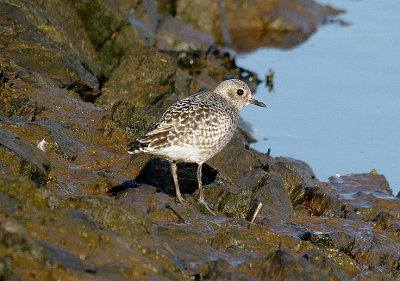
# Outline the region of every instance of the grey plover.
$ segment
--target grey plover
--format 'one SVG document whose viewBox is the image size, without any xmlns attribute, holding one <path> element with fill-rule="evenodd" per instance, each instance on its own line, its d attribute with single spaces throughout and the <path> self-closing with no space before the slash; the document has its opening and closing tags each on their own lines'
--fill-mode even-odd
<svg viewBox="0 0 400 281">
<path fill-rule="evenodd" d="M 176 197 L 183 204 L 184 202 L 179 187 L 176 162 L 190 162 L 198 164 L 197 173 L 198 186 L 200 193 L 199 202 L 205 206 L 213 215 L 215 215 L 204 199 L 201 176 L 202 176 L 202 164 L 223 149 L 231 139 L 236 129 L 239 118 L 239 113 L 242 108 L 249 104 L 266 107 L 265 104 L 253 98 L 250 90 L 245 82 L 235 79 L 232 79 L 221 82 L 214 91 L 204 91 L 196 93 L 186 98 L 182 99 L 168 108 L 159 121 L 145 136 L 132 144 L 128 151 L 131 154 L 142 152 L 149 153 L 163 157 L 167 159 L 171 162 L 171 168 L 176 191 Z"/>
</svg>

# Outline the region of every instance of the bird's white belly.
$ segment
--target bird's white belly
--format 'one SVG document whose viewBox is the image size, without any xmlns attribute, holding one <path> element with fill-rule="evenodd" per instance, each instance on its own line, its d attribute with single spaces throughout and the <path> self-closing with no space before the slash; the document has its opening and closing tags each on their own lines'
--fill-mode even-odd
<svg viewBox="0 0 400 281">
<path fill-rule="evenodd" d="M 150 153 L 164 157 L 168 159 L 180 162 L 202 163 L 206 161 L 214 155 L 215 149 L 210 149 L 200 148 L 192 146 L 179 146 L 173 145 L 168 147 L 160 149 L 156 151 L 149 151 Z"/>
</svg>

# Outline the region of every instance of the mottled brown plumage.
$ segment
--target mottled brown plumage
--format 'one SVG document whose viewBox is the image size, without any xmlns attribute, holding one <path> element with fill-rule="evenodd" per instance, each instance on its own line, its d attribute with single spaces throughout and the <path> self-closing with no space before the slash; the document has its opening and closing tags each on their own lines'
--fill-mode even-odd
<svg viewBox="0 0 400 281">
<path fill-rule="evenodd" d="M 180 193 L 176 172 L 176 162 L 191 162 L 199 164 L 197 172 L 197 176 L 199 184 L 200 196 L 199 200 L 210 212 L 214 214 L 204 200 L 201 179 L 201 174 L 202 164 L 224 148 L 226 144 L 230 141 L 236 129 L 239 117 L 240 110 L 249 103 L 265 107 L 265 105 L 252 97 L 249 87 L 242 81 L 235 79 L 223 81 L 213 92 L 209 91 L 199 92 L 181 100 L 169 107 L 160 120 L 148 133 L 127 151 L 130 153 L 146 152 L 164 157 L 172 162 L 171 166 L 178 200 L 183 204 L 183 199 Z"/>
</svg>

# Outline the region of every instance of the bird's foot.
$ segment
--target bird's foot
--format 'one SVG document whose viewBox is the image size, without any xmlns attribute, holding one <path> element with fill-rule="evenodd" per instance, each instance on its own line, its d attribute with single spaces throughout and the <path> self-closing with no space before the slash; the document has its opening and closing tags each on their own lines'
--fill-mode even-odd
<svg viewBox="0 0 400 281">
<path fill-rule="evenodd" d="M 178 202 L 182 205 L 188 205 L 188 202 L 185 200 L 184 200 L 182 196 L 178 196 L 176 197 L 177 201 L 180 201 Z"/>
<path fill-rule="evenodd" d="M 212 209 L 210 208 L 206 202 L 207 201 L 201 200 L 199 198 L 199 203 L 204 205 L 207 210 L 214 216 L 216 216 L 216 215 Z"/>
</svg>

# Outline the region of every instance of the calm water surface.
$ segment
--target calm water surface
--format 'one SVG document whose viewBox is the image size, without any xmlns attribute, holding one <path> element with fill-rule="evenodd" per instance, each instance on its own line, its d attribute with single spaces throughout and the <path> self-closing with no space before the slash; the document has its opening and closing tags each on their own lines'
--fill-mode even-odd
<svg viewBox="0 0 400 281">
<path fill-rule="evenodd" d="M 376 169 L 379 173 L 384 174 L 396 195 L 400 190 L 400 4 L 400 0 L 370 1 L 333 0 L 322 2 L 347 11 L 339 17 L 349 22 L 350 26 L 341 26 L 337 24 L 322 26 L 314 35 L 301 45 L 289 50 L 263 48 L 253 53 L 240 55 L 237 60 L 238 65 L 255 71 L 263 78 L 271 67 L 275 72 L 275 89 L 270 94 L 262 84 L 258 88 L 256 97 L 266 103 L 269 108 L 246 107 L 242 114 L 245 120 L 253 125 L 254 135 L 259 141 L 252 146 L 261 151 L 271 148 L 273 156 L 287 156 L 303 160 L 310 164 L 319 179 L 325 180 L 335 172 L 342 174 L 363 173 Z"/>
</svg>

